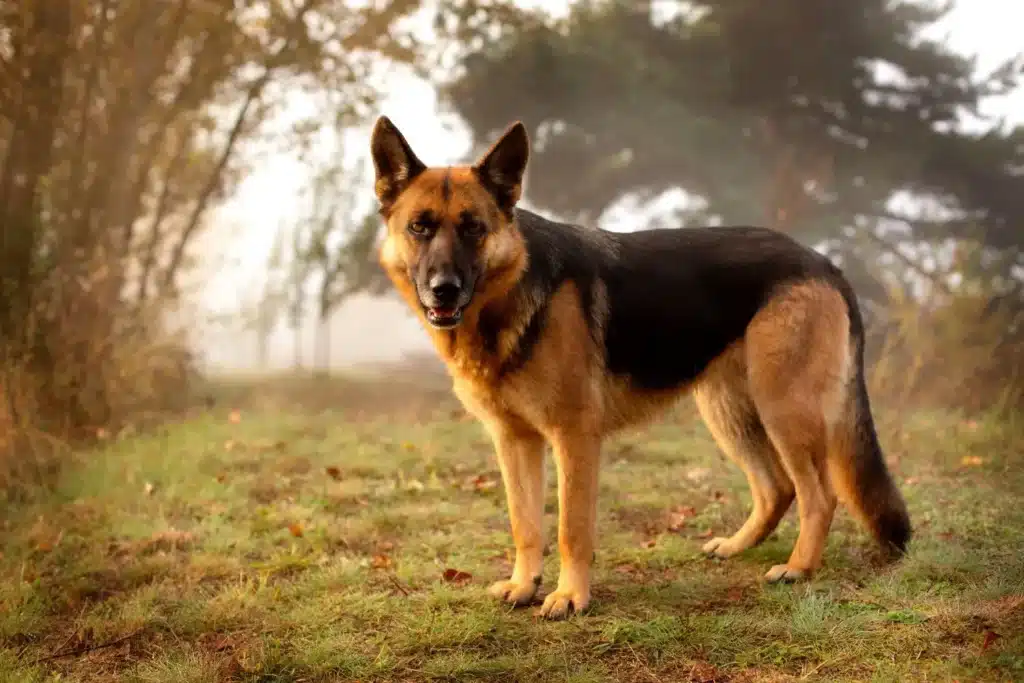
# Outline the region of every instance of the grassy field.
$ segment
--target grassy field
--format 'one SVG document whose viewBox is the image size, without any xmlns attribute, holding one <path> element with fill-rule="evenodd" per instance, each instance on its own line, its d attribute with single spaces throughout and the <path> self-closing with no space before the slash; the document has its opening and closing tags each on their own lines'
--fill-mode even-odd
<svg viewBox="0 0 1024 683">
<path fill-rule="evenodd" d="M 537 619 L 534 608 L 512 610 L 486 596 L 486 586 L 510 572 L 511 541 L 500 480 L 490 446 L 480 426 L 464 417 L 445 392 L 396 382 L 280 387 L 265 395 L 250 387 L 235 387 L 209 412 L 145 436 L 123 436 L 77 456 L 53 491 L 31 500 L 5 501 L 0 518 L 0 681 L 132 681 L 158 683 L 306 681 L 1024 681 L 1024 424 L 878 408 L 883 442 L 909 504 L 917 534 L 909 556 L 896 565 L 882 566 L 865 535 L 842 510 L 832 529 L 824 569 L 812 582 L 790 586 L 765 586 L 761 576 L 770 566 L 784 561 L 795 539 L 795 509 L 764 545 L 725 563 L 703 559 L 698 548 L 712 534 L 731 533 L 746 517 L 749 499 L 741 474 L 723 460 L 686 403 L 663 422 L 614 440 L 606 449 L 601 487 L 599 544 L 593 607 L 587 615 L 557 624 Z M 557 557 L 551 556 L 545 570 L 545 588 L 556 583 Z M 552 475 L 548 512 L 556 510 Z"/>
</svg>

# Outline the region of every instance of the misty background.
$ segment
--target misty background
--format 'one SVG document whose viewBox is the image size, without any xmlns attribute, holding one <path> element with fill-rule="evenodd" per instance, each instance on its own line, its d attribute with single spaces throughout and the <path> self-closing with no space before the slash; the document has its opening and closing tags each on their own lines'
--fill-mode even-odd
<svg viewBox="0 0 1024 683">
<path fill-rule="evenodd" d="M 312 176 L 309 167 L 291 149 L 255 155 L 246 176 L 210 223 L 209 250 L 228 253 L 216 266 L 207 269 L 210 285 L 202 290 L 201 307 L 204 317 L 214 317 L 193 338 L 207 369 L 224 371 L 289 368 L 294 365 L 296 336 L 284 323 L 277 326 L 269 340 L 269 354 L 261 365 L 257 334 L 231 318 L 249 288 L 257 283 L 278 231 L 289 228 L 289 218 L 302 211 L 304 198 L 301 192 Z M 383 68 L 379 81 L 382 96 L 376 110 L 391 117 L 426 163 L 441 165 L 472 160 L 472 134 L 463 119 L 442 102 L 431 80 L 402 65 Z M 430 353 L 429 338 L 403 304 L 392 297 L 357 294 L 330 315 L 331 340 L 330 366 L 338 369 L 362 363 L 393 362 L 410 353 Z M 957 53 L 975 59 L 974 72 L 982 75 L 1015 56 L 1021 48 L 1013 16 L 1022 11 L 1009 0 L 974 0 L 955 3 L 947 14 L 923 32 Z M 988 97 L 979 103 L 979 116 L 962 116 L 962 128 L 973 131 L 985 130 L 997 121 L 1010 126 L 1024 123 L 1024 90 L 1017 88 L 1005 94 Z M 671 193 L 648 206 L 638 206 L 628 196 L 594 222 L 606 229 L 622 231 L 647 227 L 653 219 L 669 215 L 676 198 Z M 346 159 L 356 160 L 368 150 L 369 124 L 347 131 L 343 149 Z M 296 91 L 274 121 L 281 128 L 309 113 L 309 99 Z M 572 3 L 568 0 L 533 1 L 510 3 L 564 20 Z M 428 10 L 410 19 L 415 31 L 431 44 L 441 40 L 431 25 L 432 13 Z M 309 319 L 303 322 L 298 337 L 306 359 L 314 353 L 317 323 Z M 369 207 L 373 203 L 371 180 L 367 175 L 350 179 Z M 653 2 L 652 15 L 671 13 L 681 2 Z M 509 124 L 522 114 L 514 105 L 507 110 Z M 608 107 L 608 103 L 594 100 L 589 106 Z M 533 209 L 552 215 L 541 206 Z"/>
<path fill-rule="evenodd" d="M 979 404 L 997 399 L 961 385 L 1015 387 L 1024 352 L 1024 88 L 1018 37 L 1021 11 L 1012 0 L 813 2 L 634 0 L 272 0 L 244 3 L 233 0 L 91 0 L 80 3 L 32 1 L 0 4 L 0 347 L 8 422 L 43 411 L 62 425 L 96 424 L 179 395 L 192 375 L 292 370 L 320 372 L 432 355 L 424 331 L 392 294 L 374 253 L 381 234 L 367 156 L 370 127 L 382 113 L 394 121 L 427 164 L 468 163 L 512 121 L 523 120 L 533 140 L 523 205 L 552 217 L 615 230 L 692 229 L 720 222 L 773 226 L 829 254 L 853 281 L 869 318 L 876 387 L 936 397 L 969 393 Z M 962 374 L 933 383 L 954 365 Z"/>
</svg>

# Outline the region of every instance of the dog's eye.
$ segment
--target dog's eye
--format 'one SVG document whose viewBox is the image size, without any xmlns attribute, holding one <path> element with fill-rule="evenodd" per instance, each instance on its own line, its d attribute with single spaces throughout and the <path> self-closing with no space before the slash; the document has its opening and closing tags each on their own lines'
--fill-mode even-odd
<svg viewBox="0 0 1024 683">
<path fill-rule="evenodd" d="M 413 234 L 419 236 L 424 236 L 429 232 L 430 228 L 427 224 L 421 221 L 413 221 L 407 227 L 408 231 Z"/>
<path fill-rule="evenodd" d="M 463 224 L 462 229 L 463 234 L 472 238 L 480 238 L 486 231 L 486 226 L 480 221 L 472 220 L 474 221 L 469 221 Z"/>
</svg>

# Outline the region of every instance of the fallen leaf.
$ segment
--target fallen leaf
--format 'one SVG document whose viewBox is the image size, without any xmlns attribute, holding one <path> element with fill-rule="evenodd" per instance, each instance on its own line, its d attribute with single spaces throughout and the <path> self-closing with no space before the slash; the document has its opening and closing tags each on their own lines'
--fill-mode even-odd
<svg viewBox="0 0 1024 683">
<path fill-rule="evenodd" d="M 648 549 L 652 548 L 656 546 L 656 539 L 647 539 L 641 543 L 641 547 Z"/>
<path fill-rule="evenodd" d="M 713 499 L 719 502 L 723 502 L 723 503 L 728 501 L 728 497 L 724 492 L 715 490 L 713 493 Z"/>
<path fill-rule="evenodd" d="M 478 491 L 490 490 L 498 486 L 498 482 L 496 480 L 491 478 L 486 475 L 478 475 L 471 480 L 471 484 L 474 489 Z"/>
<path fill-rule="evenodd" d="M 983 458 L 979 456 L 964 456 L 961 460 L 961 465 L 966 466 L 979 466 L 983 464 Z"/>
<path fill-rule="evenodd" d="M 677 532 L 685 526 L 686 521 L 696 515 L 696 510 L 691 506 L 678 506 L 670 512 L 669 516 L 668 531 Z"/>
<path fill-rule="evenodd" d="M 387 569 L 393 566 L 393 560 L 387 555 L 378 554 L 373 556 L 371 560 L 371 567 L 375 569 Z"/>
<path fill-rule="evenodd" d="M 288 529 L 292 536 L 297 537 L 303 537 L 304 531 L 302 525 L 298 523 L 292 523 L 288 525 Z"/>
<path fill-rule="evenodd" d="M 327 475 L 332 479 L 336 481 L 341 481 L 341 473 L 339 468 L 335 466 L 328 466 L 325 470 Z"/>
<path fill-rule="evenodd" d="M 226 473 L 222 472 L 216 475 L 216 481 L 219 483 L 223 483 L 226 481 L 227 477 Z"/>
<path fill-rule="evenodd" d="M 695 537 L 699 539 L 707 539 L 712 537 L 713 533 L 714 532 L 710 529 L 705 530 L 705 531 L 698 533 Z"/>
<path fill-rule="evenodd" d="M 981 649 L 981 652 L 986 652 L 995 642 L 997 640 L 1003 636 L 991 630 L 986 630 L 984 633 L 984 637 Z"/>
<path fill-rule="evenodd" d="M 737 586 L 733 586 L 728 590 L 726 595 L 726 599 L 731 602 L 737 602 L 743 600 L 743 589 Z"/>
<path fill-rule="evenodd" d="M 459 584 L 468 582 L 473 578 L 470 573 L 448 567 L 443 573 L 442 577 L 445 582 Z"/>
<path fill-rule="evenodd" d="M 237 409 L 233 409 L 229 414 L 228 418 L 230 422 L 236 424 L 241 421 L 241 412 Z"/>
</svg>

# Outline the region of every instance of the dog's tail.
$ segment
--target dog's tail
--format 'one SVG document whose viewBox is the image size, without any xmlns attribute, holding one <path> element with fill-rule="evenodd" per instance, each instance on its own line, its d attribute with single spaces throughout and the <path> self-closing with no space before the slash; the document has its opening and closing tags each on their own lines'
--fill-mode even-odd
<svg viewBox="0 0 1024 683">
<path fill-rule="evenodd" d="M 837 495 L 870 531 L 886 551 L 903 554 L 912 533 L 911 523 L 903 497 L 888 468 L 878 438 L 871 410 L 864 371 L 863 352 L 863 326 L 854 300 L 851 306 L 851 347 L 853 366 L 841 417 L 830 438 L 828 462 L 829 474 Z"/>
</svg>

